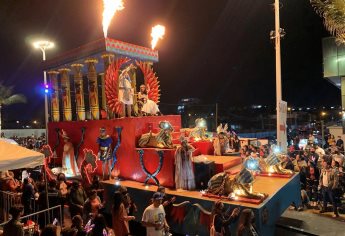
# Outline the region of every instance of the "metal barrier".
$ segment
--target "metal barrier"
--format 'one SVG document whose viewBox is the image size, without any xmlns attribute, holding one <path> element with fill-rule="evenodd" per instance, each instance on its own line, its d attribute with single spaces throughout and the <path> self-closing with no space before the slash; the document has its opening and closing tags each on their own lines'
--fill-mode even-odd
<svg viewBox="0 0 345 236">
<path fill-rule="evenodd" d="M 16 193 L 5 191 L 0 191 L 0 195 L 2 200 L 0 202 L 0 209 L 2 209 L 2 211 L 0 217 L 0 221 L 6 221 L 10 218 L 9 217 L 8 213 L 10 208 L 14 205 L 21 204 L 21 199 L 22 193 Z"/>
<path fill-rule="evenodd" d="M 49 224 L 53 224 L 56 218 L 58 221 L 60 226 L 62 226 L 62 212 L 61 205 L 59 205 L 44 210 L 35 212 L 35 213 L 24 216 L 20 218 L 21 222 L 25 223 L 24 230 L 25 228 L 25 235 L 33 235 L 35 231 L 35 226 L 36 225 L 38 225 L 42 228 L 47 225 Z M 32 221 L 36 224 L 30 226 L 26 226 L 28 221 Z M 0 228 L 4 228 L 2 227 L 9 221 L 7 221 L 0 224 Z"/>
</svg>

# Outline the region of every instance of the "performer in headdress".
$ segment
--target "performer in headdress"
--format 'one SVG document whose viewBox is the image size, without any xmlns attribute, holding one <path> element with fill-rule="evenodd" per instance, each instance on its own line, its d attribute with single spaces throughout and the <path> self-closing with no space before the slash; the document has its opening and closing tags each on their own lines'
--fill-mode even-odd
<svg viewBox="0 0 345 236">
<path fill-rule="evenodd" d="M 80 174 L 75 157 L 74 152 L 74 147 L 72 143 L 71 144 L 70 139 L 68 135 L 65 130 L 62 130 L 62 137 L 65 143 L 63 149 L 62 165 L 63 173 L 64 173 L 66 177 L 70 177 L 75 176 Z"/>
<path fill-rule="evenodd" d="M 134 91 L 131 84 L 131 79 L 129 73 L 130 70 L 135 67 L 131 64 L 123 70 L 119 77 L 119 91 L 118 98 L 121 103 L 122 101 L 123 107 L 123 114 L 121 114 L 125 117 L 126 116 L 131 117 L 131 107 L 133 104 L 133 99 Z"/>
<path fill-rule="evenodd" d="M 148 85 L 147 86 L 143 84 L 141 85 L 140 86 L 140 91 L 138 92 L 139 110 L 140 111 L 142 115 L 155 115 L 160 114 L 160 111 L 157 104 L 153 101 L 149 99 L 148 94 L 150 89 Z"/>
<path fill-rule="evenodd" d="M 175 179 L 176 189 L 180 189 L 191 190 L 195 189 L 195 180 L 192 163 L 192 154 L 195 149 L 194 148 L 194 147 L 188 144 L 188 140 L 184 137 L 179 138 L 181 142 L 181 146 L 177 147 L 175 154 Z"/>
<path fill-rule="evenodd" d="M 111 148 L 112 140 L 110 136 L 106 134 L 106 130 L 103 126 L 101 129 L 100 127 L 100 136 L 97 138 L 97 142 L 99 146 L 98 157 L 102 162 L 102 166 L 103 178 L 104 180 L 106 175 L 109 175 L 109 179 L 111 175 Z"/>
<path fill-rule="evenodd" d="M 214 150 L 214 155 L 218 156 L 222 156 L 224 154 L 228 152 L 230 152 L 229 141 L 226 134 L 227 133 L 228 125 L 226 124 L 225 123 L 224 128 L 221 123 L 217 128 L 217 136 L 214 140 L 213 142 Z"/>
</svg>

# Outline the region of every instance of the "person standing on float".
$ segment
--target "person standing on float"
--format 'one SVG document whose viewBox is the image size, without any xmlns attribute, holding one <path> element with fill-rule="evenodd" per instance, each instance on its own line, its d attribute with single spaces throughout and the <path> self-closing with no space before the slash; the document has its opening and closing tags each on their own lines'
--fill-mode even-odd
<svg viewBox="0 0 345 236">
<path fill-rule="evenodd" d="M 97 142 L 99 146 L 98 157 L 102 162 L 102 166 L 103 180 L 104 180 L 106 175 L 108 175 L 110 179 L 111 175 L 111 148 L 112 140 L 110 136 L 106 134 L 106 130 L 103 126 L 101 129 L 100 127 L 100 135 L 97 139 Z"/>
<path fill-rule="evenodd" d="M 119 89 L 118 100 L 123 104 L 123 108 L 122 117 L 131 117 L 131 106 L 133 105 L 133 101 L 134 89 L 132 88 L 130 74 L 129 76 L 129 71 L 134 67 L 131 63 L 131 65 L 124 69 L 119 77 Z"/>
</svg>

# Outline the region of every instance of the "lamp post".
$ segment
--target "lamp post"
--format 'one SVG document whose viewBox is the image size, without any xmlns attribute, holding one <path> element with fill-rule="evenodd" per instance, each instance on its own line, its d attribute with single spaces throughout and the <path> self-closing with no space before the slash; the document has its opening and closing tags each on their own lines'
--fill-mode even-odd
<svg viewBox="0 0 345 236">
<path fill-rule="evenodd" d="M 41 40 L 33 43 L 34 48 L 39 49 L 42 51 L 43 59 L 43 63 L 46 59 L 46 55 L 45 51 L 54 47 L 54 43 L 50 41 L 46 40 Z M 48 142 L 48 129 L 47 129 L 49 113 L 48 115 L 48 103 L 47 90 L 49 86 L 47 84 L 47 77 L 45 69 L 44 71 L 44 79 L 45 97 L 45 121 L 46 139 L 47 144 Z"/>
</svg>

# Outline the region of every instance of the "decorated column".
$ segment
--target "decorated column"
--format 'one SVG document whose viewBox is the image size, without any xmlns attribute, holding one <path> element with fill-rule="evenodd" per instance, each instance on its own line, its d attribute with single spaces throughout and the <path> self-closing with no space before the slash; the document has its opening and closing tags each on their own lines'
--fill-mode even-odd
<svg viewBox="0 0 345 236">
<path fill-rule="evenodd" d="M 77 120 L 81 121 L 85 120 L 85 109 L 84 92 L 83 87 L 82 70 L 81 72 L 83 65 L 81 64 L 72 64 L 71 67 L 73 68 L 74 74 L 75 94 L 76 106 Z"/>
<path fill-rule="evenodd" d="M 104 62 L 104 74 L 103 74 L 101 83 L 102 89 L 102 109 L 107 112 L 107 119 L 114 118 L 114 116 L 109 110 L 107 107 L 105 89 L 105 79 L 107 70 L 109 66 L 114 60 L 115 55 L 110 53 L 106 53 L 101 56 Z"/>
<path fill-rule="evenodd" d="M 72 121 L 72 112 L 71 101 L 70 86 L 69 75 L 70 69 L 66 68 L 58 69 L 61 76 L 61 85 L 62 95 L 63 115 L 63 120 L 66 121 Z"/>
<path fill-rule="evenodd" d="M 95 66 L 96 63 L 98 63 L 97 59 L 91 58 L 84 61 L 87 65 L 88 71 L 87 78 L 88 76 L 89 86 L 89 100 L 91 115 L 91 119 L 95 120 L 99 120 L 100 115 L 99 108 L 98 93 L 97 74 Z"/>
<path fill-rule="evenodd" d="M 51 118 L 53 122 L 59 122 L 60 120 L 59 101 L 59 93 L 58 80 L 57 75 L 60 73 L 56 71 L 49 71 L 48 73 L 51 83 L 52 88 L 51 93 L 51 110 L 52 118 Z"/>
</svg>

